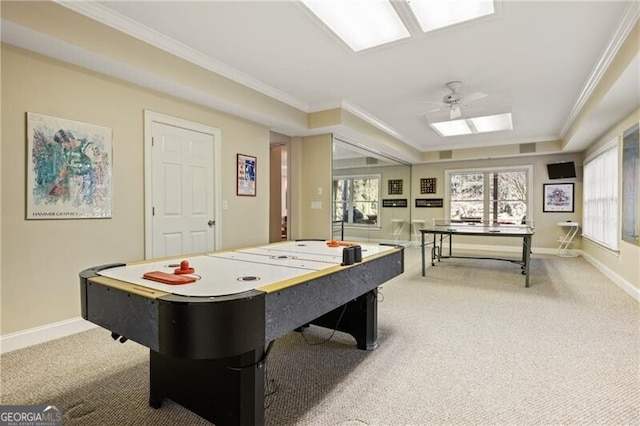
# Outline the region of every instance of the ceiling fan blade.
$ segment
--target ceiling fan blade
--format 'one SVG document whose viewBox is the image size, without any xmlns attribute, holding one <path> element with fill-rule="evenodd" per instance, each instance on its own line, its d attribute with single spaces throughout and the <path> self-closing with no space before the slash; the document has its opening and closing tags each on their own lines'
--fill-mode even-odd
<svg viewBox="0 0 640 426">
<path fill-rule="evenodd" d="M 452 106 L 450 110 L 450 119 L 455 119 L 460 117 L 461 115 L 460 107 L 458 106 Z"/>
<path fill-rule="evenodd" d="M 476 92 L 464 97 L 463 100 L 464 103 L 470 103 L 486 97 L 489 96 L 485 93 L 480 92 Z"/>
</svg>

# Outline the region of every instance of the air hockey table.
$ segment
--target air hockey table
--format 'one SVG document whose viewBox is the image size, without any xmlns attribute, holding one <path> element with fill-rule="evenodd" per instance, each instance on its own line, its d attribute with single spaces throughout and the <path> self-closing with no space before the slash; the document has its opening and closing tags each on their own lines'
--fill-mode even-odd
<svg viewBox="0 0 640 426">
<path fill-rule="evenodd" d="M 249 425 L 264 425 L 265 362 L 274 341 L 289 332 L 311 324 L 345 332 L 353 336 L 359 349 L 372 350 L 377 347 L 377 295 L 379 286 L 404 272 L 404 249 L 400 246 L 360 244 L 357 257 L 346 256 L 354 252 L 348 243 L 331 248 L 326 241 L 307 240 L 286 242 L 179 258 L 97 266 L 80 272 L 82 316 L 87 320 L 111 331 L 113 338 L 123 342 L 130 339 L 150 349 L 150 406 L 159 408 L 166 397 L 218 425 L 236 424 Z M 172 273 L 185 261 L 195 270 L 187 275 L 197 279 L 193 283 L 174 285 L 144 279 L 143 274 L 153 271 Z"/>
</svg>

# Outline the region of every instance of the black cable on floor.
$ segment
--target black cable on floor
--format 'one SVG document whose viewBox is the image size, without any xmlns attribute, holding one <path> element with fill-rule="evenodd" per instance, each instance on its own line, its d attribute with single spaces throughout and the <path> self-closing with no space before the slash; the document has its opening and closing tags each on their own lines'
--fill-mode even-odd
<svg viewBox="0 0 640 426">
<path fill-rule="evenodd" d="M 305 341 L 308 345 L 313 346 L 317 345 L 324 344 L 331 340 L 335 334 L 345 312 L 346 312 L 347 305 L 346 303 L 343 307 L 342 311 L 330 336 L 324 340 L 319 342 L 313 343 L 308 340 L 304 332 L 300 333 Z"/>
</svg>

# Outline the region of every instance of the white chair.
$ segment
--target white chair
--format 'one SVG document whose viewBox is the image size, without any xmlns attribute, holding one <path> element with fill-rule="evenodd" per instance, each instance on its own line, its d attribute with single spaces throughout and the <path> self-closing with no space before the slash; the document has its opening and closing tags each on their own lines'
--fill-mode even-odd
<svg viewBox="0 0 640 426">
<path fill-rule="evenodd" d="M 420 229 L 424 227 L 426 222 L 425 220 L 419 219 L 415 219 L 411 221 L 412 228 L 413 242 L 413 243 L 415 247 L 419 247 L 421 243 L 421 236 Z"/>
<path fill-rule="evenodd" d="M 395 245 L 399 242 L 406 224 L 406 222 L 402 219 L 393 219 L 391 220 L 392 228 L 392 241 Z"/>
<path fill-rule="evenodd" d="M 579 222 L 567 221 L 569 222 L 559 222 L 557 225 L 564 229 L 568 228 L 565 234 L 558 239 L 559 246 L 557 251 L 557 255 L 563 257 L 577 257 L 576 253 L 571 251 L 570 249 L 578 232 L 579 228 Z"/>
</svg>

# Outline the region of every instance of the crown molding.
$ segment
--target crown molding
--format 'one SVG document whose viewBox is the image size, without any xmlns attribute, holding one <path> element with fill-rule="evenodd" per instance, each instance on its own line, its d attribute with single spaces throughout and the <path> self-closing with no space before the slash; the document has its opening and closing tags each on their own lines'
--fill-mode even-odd
<svg viewBox="0 0 640 426">
<path fill-rule="evenodd" d="M 397 131 L 376 117 L 350 102 L 346 100 L 342 100 L 340 101 L 330 101 L 322 103 L 314 104 L 311 107 L 311 112 L 318 112 L 337 108 L 350 113 L 359 118 L 365 122 L 415 149 L 422 149 L 409 141 Z"/>
<path fill-rule="evenodd" d="M 521 144 L 534 143 L 541 143 L 559 141 L 560 137 L 557 135 L 549 135 L 545 136 L 510 139 L 501 141 L 495 141 L 495 145 L 487 146 L 478 146 L 476 142 L 472 140 L 460 141 L 455 142 L 447 141 L 437 145 L 430 146 L 428 150 L 423 150 L 423 153 L 437 152 L 443 150 L 483 149 L 491 149 L 499 147 L 517 149 Z M 464 138 L 469 135 L 463 135 L 455 138 Z M 569 153 L 560 149 L 557 152 Z M 536 155 L 540 155 L 543 153 L 533 153 Z M 518 153 L 518 156 L 526 155 Z M 500 132 L 492 132 L 496 134 Z M 442 139 L 446 139 L 444 136 Z"/>
<path fill-rule="evenodd" d="M 420 149 L 415 144 L 408 140 L 394 129 L 376 117 L 370 114 L 364 110 L 344 99 L 341 104 L 342 109 L 356 116 L 371 125 L 381 130 L 387 134 L 416 149 Z"/>
<path fill-rule="evenodd" d="M 151 45 L 225 77 L 275 99 L 308 113 L 321 110 L 317 104 L 314 109 L 307 103 L 260 81 L 175 40 L 160 33 L 93 1 L 69 2 L 53 0 L 58 4 Z M 329 102 L 324 105 L 331 108 L 340 107 L 402 142 L 417 149 L 416 145 L 407 140 L 395 130 L 367 112 L 346 101 L 340 102 Z"/>
<path fill-rule="evenodd" d="M 169 79 L 144 69 L 141 69 L 68 43 L 4 19 L 0 19 L 0 25 L 2 29 L 2 42 L 68 63 L 86 69 L 181 99 L 246 119 L 266 126 L 281 133 L 303 134 L 309 130 L 295 123 L 276 119 L 264 112 L 254 110 L 184 84 Z"/>
<path fill-rule="evenodd" d="M 631 31 L 640 17 L 640 2 L 632 1 L 627 7 L 613 36 L 604 51 L 586 82 L 582 91 L 578 97 L 560 133 L 561 137 L 564 138 L 571 127 L 598 85 L 606 71 L 613 61 L 623 43 L 625 42 Z"/>
<path fill-rule="evenodd" d="M 310 111 L 309 104 L 286 93 L 262 82 L 240 71 L 175 40 L 162 34 L 100 4 L 92 1 L 76 1 L 70 2 L 58 0 L 54 0 L 55 3 L 142 41 L 160 49 L 252 89 L 288 105 L 306 112 Z"/>
</svg>

